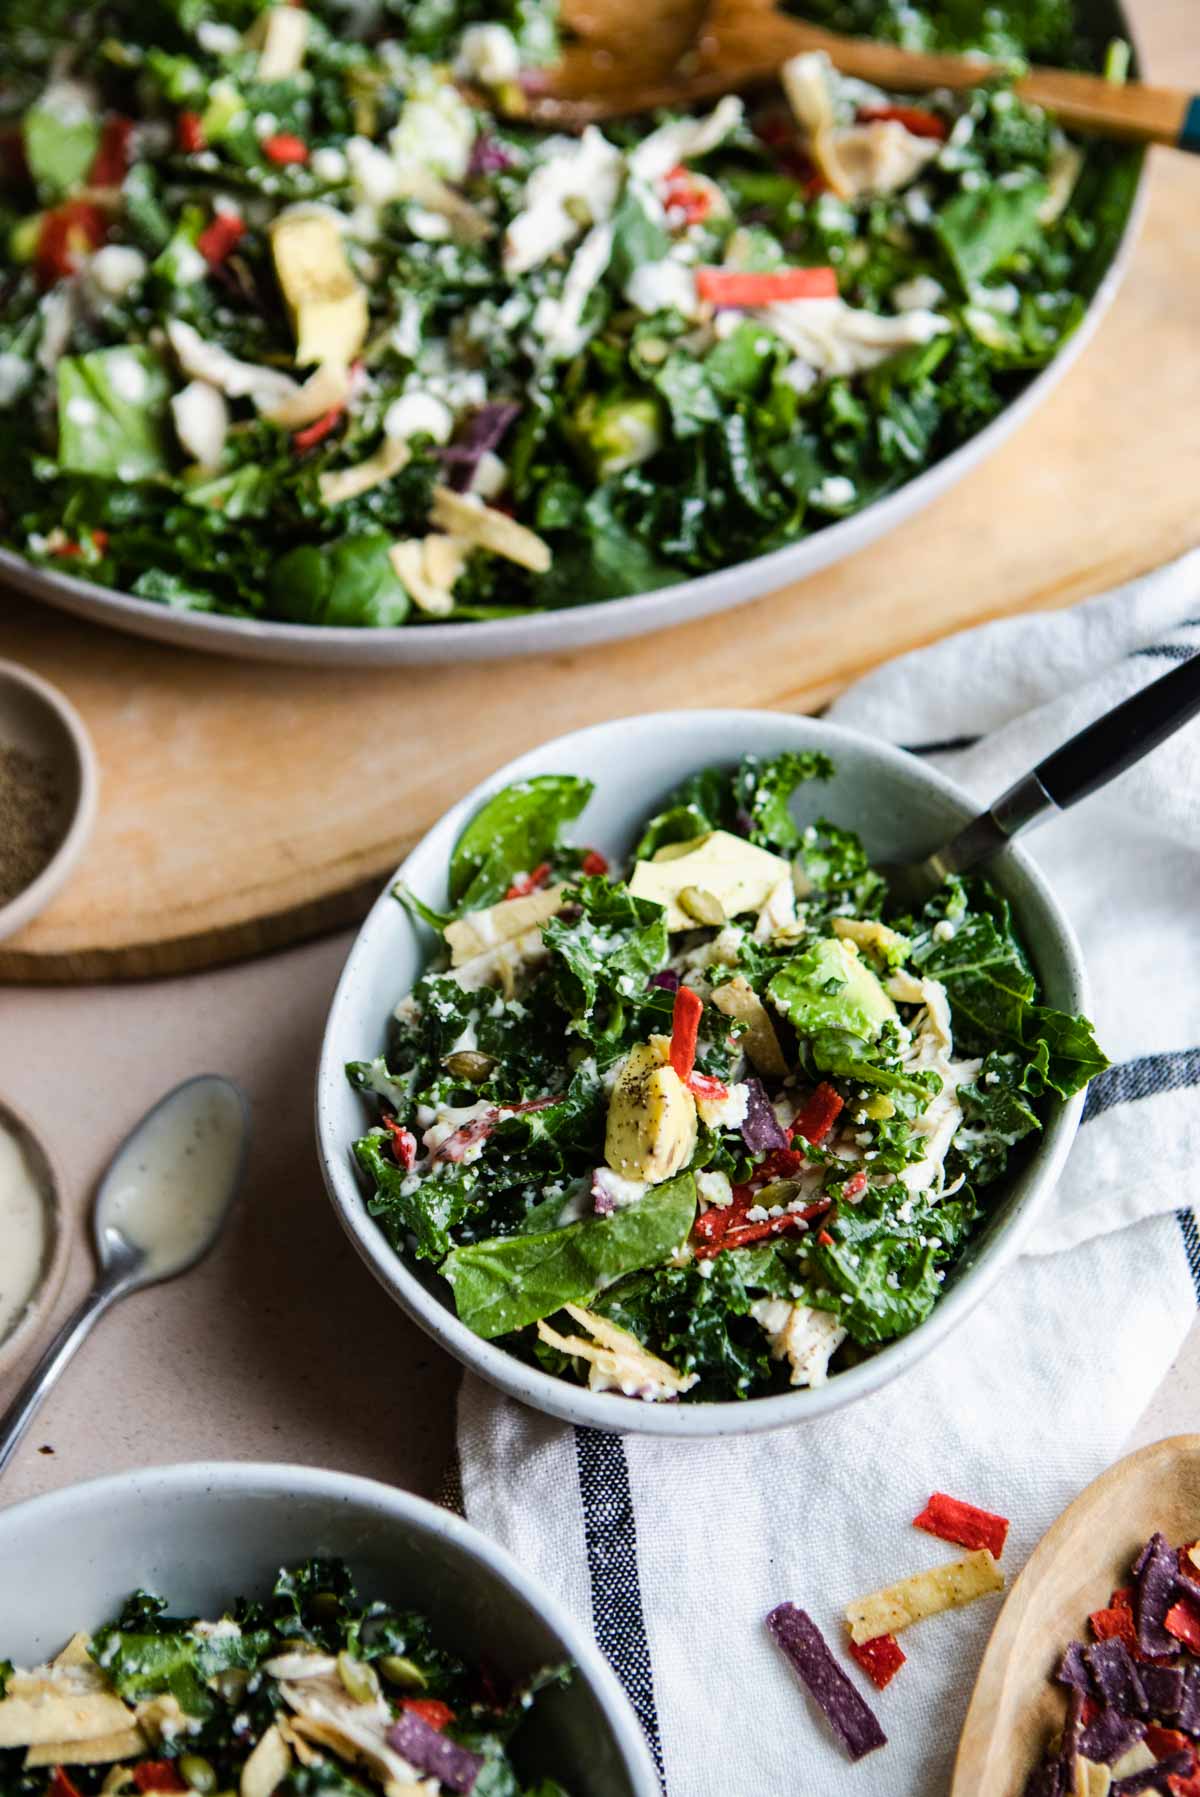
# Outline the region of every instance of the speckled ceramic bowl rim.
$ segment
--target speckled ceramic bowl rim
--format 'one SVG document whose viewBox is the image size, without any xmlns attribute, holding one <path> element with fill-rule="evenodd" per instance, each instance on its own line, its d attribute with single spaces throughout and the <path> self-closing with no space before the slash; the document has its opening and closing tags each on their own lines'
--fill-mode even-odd
<svg viewBox="0 0 1200 1797">
<path fill-rule="evenodd" d="M 391 891 L 436 833 L 451 840 L 484 798 L 514 780 L 584 759 L 597 740 L 634 723 L 662 729 L 759 728 L 765 718 L 778 725 L 778 748 L 824 748 L 837 760 L 839 746 L 853 747 L 903 777 L 915 778 L 959 807 L 964 823 L 979 807 L 963 789 L 907 752 L 860 733 L 811 718 L 757 711 L 713 710 L 660 713 L 610 721 L 548 742 L 509 763 L 476 787 L 438 822 L 386 884 L 355 940 L 333 997 L 318 1070 L 315 1097 L 318 1152 L 327 1189 L 343 1228 L 378 1280 L 417 1324 L 468 1367 L 510 1396 L 565 1421 L 606 1430 L 681 1439 L 746 1434 L 815 1420 L 874 1392 L 918 1362 L 957 1328 L 1014 1259 L 1062 1170 L 1081 1118 L 1085 1096 L 1082 1092 L 1054 1109 L 1022 1175 L 1027 1191 L 992 1244 L 958 1277 L 923 1324 L 817 1389 L 711 1403 L 639 1404 L 619 1395 L 592 1392 L 530 1366 L 468 1329 L 395 1252 L 367 1210 L 364 1186 L 334 1118 L 346 1074 L 335 1044 L 337 1016 L 366 965 L 379 961 L 378 935 L 403 914 Z M 1058 931 L 1055 949 L 1076 1010 L 1088 1010 L 1088 984 L 1078 941 L 1048 884 L 1025 851 L 1015 845 L 1004 852 L 1009 864 L 1028 884 Z M 394 1003 L 402 993 L 379 990 L 380 1033 Z M 371 1042 L 362 1043 L 362 1055 L 377 1052 Z"/>
<path fill-rule="evenodd" d="M 50 1234 L 50 1239 L 38 1282 L 19 1321 L 0 1342 L 0 1375 L 9 1372 L 32 1347 L 34 1339 L 47 1320 L 61 1291 L 71 1253 L 72 1235 L 64 1209 L 62 1186 L 56 1168 L 40 1134 L 26 1115 L 0 1095 L 0 1130 L 11 1130 L 23 1147 L 32 1152 L 36 1173 L 40 1175 Z"/>
<path fill-rule="evenodd" d="M 397 1530 L 439 1536 L 469 1561 L 488 1570 L 505 1587 L 516 1605 L 534 1613 L 557 1635 L 607 1723 L 636 1797 L 660 1797 L 659 1782 L 634 1711 L 588 1630 L 581 1626 L 546 1588 L 495 1542 L 448 1509 L 382 1482 L 332 1469 L 271 1462 L 217 1462 L 195 1462 L 131 1469 L 41 1495 L 0 1510 L 0 1542 L 33 1515 L 56 1523 L 64 1554 L 69 1555 L 74 1517 L 112 1510 L 116 1527 L 123 1501 L 133 1498 L 210 1497 L 218 1511 L 221 1497 L 242 1495 L 284 1505 L 298 1498 L 326 1499 L 352 1512 L 382 1513 Z M 214 1538 L 212 1554 L 220 1561 L 219 1536 Z"/>
<path fill-rule="evenodd" d="M 67 828 L 56 851 L 37 878 L 0 909 L 0 939 L 8 937 L 31 922 L 56 897 L 80 859 L 93 830 L 98 807 L 99 777 L 97 758 L 87 728 L 76 709 L 59 689 L 13 660 L 0 660 L 0 684 L 7 682 L 26 689 L 52 713 L 65 732 L 73 750 L 78 782 L 76 804 Z"/>
</svg>

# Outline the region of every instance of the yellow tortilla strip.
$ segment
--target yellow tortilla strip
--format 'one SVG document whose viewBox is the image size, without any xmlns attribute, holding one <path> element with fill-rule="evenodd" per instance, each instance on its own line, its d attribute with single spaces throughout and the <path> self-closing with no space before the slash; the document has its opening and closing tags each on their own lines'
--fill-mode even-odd
<svg viewBox="0 0 1200 1797">
<path fill-rule="evenodd" d="M 102 1675 L 87 1666 L 72 1666 L 11 1675 L 5 1697 L 0 1703 L 0 1748 L 23 1747 L 94 1740 L 131 1727 L 131 1712 L 118 1696 L 103 1687 Z"/>
<path fill-rule="evenodd" d="M 142 1755 L 147 1747 L 145 1739 L 138 1727 L 132 1726 L 103 1736 L 79 1742 L 58 1741 L 30 1746 L 23 1765 L 26 1770 L 58 1764 L 67 1765 L 99 1765 Z"/>
<path fill-rule="evenodd" d="M 80 1631 L 75 1633 L 51 1663 L 54 1667 L 75 1666 L 93 1666 L 89 1652 L 90 1636 Z"/>
<path fill-rule="evenodd" d="M 957 1561 L 919 1573 L 849 1604 L 844 1611 L 852 1639 L 857 1645 L 886 1633 L 896 1633 L 915 1622 L 944 1611 L 963 1606 L 988 1593 L 1004 1588 L 1004 1576 L 988 1549 L 980 1549 Z"/>
<path fill-rule="evenodd" d="M 293 1728 L 290 1720 L 282 1712 L 276 1715 L 276 1725 L 282 1738 L 295 1754 L 301 1765 L 306 1766 L 322 1762 L 324 1756 L 314 1750 L 297 1730 Z"/>
<path fill-rule="evenodd" d="M 243 1766 L 240 1779 L 240 1797 L 270 1797 L 291 1769 L 291 1751 L 278 1726 L 273 1725 L 264 1732 Z"/>
<path fill-rule="evenodd" d="M 1074 1789 L 1072 1797 L 1108 1797 L 1112 1782 L 1112 1773 L 1108 1765 L 1091 1762 L 1081 1755 L 1076 1757 L 1074 1773 Z"/>
<path fill-rule="evenodd" d="M 117 1765 L 112 1767 L 106 1775 L 101 1788 L 102 1793 L 106 1794 L 121 1791 L 132 1783 L 132 1770 L 129 1766 Z"/>
</svg>

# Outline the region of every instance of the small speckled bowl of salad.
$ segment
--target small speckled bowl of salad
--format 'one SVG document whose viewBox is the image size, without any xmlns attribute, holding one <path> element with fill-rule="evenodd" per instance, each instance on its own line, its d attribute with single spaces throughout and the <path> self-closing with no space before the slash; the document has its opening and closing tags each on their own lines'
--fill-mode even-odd
<svg viewBox="0 0 1200 1797">
<path fill-rule="evenodd" d="M 821 55 L 796 57 L 772 93 L 565 134 L 534 130 L 510 113 L 557 47 L 550 0 L 420 6 L 407 0 L 311 0 L 306 8 L 247 0 L 136 1 L 9 0 L 0 19 L 0 568 L 45 596 L 140 631 L 250 654 L 373 664 L 538 650 L 629 634 L 741 602 L 845 555 L 935 494 L 1018 421 L 1094 320 L 1126 231 L 1142 161 L 1128 146 L 1076 142 L 1002 78 L 969 94 L 895 94 L 840 77 Z M 947 0 L 917 9 L 887 0 L 807 0 L 807 14 L 858 32 L 1095 67 L 1124 22 L 1113 0 Z"/>
<path fill-rule="evenodd" d="M 212 1463 L 131 1471 L 12 1506 L 0 1514 L 0 1789 L 14 1797 L 101 1797 L 101 1793 L 174 1793 L 178 1797 L 576 1797 L 658 1797 L 657 1778 L 634 1713 L 591 1639 L 500 1549 L 447 1510 L 371 1480 L 303 1467 Z"/>
<path fill-rule="evenodd" d="M 978 810 L 968 797 L 909 754 L 816 720 L 763 713 L 695 711 L 619 720 L 550 743 L 502 770 L 438 823 L 388 885 L 354 945 L 331 1009 L 318 1080 L 317 1123 L 325 1179 L 344 1227 L 385 1288 L 446 1347 L 507 1392 L 554 1414 L 594 1426 L 676 1436 L 741 1432 L 814 1418 L 879 1387 L 943 1339 L 1002 1272 L 1059 1171 L 1080 1117 L 1086 1083 L 1107 1064 L 1086 1017 L 1085 978 L 1069 925 L 1028 856 L 1011 848 L 980 878 L 948 881 L 916 915 L 893 904 L 879 866 L 930 851 Z"/>
</svg>

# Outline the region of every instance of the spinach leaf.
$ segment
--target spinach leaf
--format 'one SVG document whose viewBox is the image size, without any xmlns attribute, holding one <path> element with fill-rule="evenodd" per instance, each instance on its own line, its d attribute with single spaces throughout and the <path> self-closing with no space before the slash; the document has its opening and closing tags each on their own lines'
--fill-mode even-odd
<svg viewBox="0 0 1200 1797">
<path fill-rule="evenodd" d="M 391 537 L 382 531 L 354 533 L 323 545 L 301 545 L 284 555 L 275 567 L 271 581 L 271 600 L 276 616 L 292 622 L 328 626 L 385 627 L 401 624 L 410 612 L 410 597 L 390 561 Z"/>
<path fill-rule="evenodd" d="M 687 1239 L 695 1214 L 695 1188 L 692 1176 L 685 1174 L 651 1190 L 636 1203 L 609 1216 L 581 1221 L 547 1233 L 488 1240 L 451 1252 L 441 1269 L 453 1288 L 459 1317 L 476 1333 L 488 1339 L 517 1330 L 559 1309 L 563 1304 L 585 1298 L 629 1272 L 667 1257 Z"/>
<path fill-rule="evenodd" d="M 1036 177 L 1018 181 L 1005 178 L 971 190 L 961 190 L 941 208 L 934 221 L 934 228 L 967 294 L 1039 233 L 1038 213 L 1048 194 L 1047 182 Z"/>
<path fill-rule="evenodd" d="M 165 473 L 170 468 L 166 419 L 171 383 L 162 359 L 152 349 L 122 346 L 61 358 L 57 370 L 59 439 L 58 460 L 61 469 L 75 473 L 108 477 L 131 483 Z"/>
<path fill-rule="evenodd" d="M 515 874 L 532 871 L 551 855 L 563 826 L 581 814 L 595 788 L 590 780 L 571 775 L 538 775 L 505 788 L 486 802 L 465 827 L 452 850 L 449 871 L 450 901 L 461 910 L 480 909 L 502 899 Z"/>
</svg>

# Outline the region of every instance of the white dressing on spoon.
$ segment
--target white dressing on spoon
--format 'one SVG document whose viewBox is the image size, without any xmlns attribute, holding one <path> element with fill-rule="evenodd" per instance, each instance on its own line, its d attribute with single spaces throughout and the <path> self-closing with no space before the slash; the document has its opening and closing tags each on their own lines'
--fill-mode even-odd
<svg viewBox="0 0 1200 1797">
<path fill-rule="evenodd" d="M 46 1196 L 20 1137 L 7 1126 L 0 1115 L 0 1345 L 17 1326 L 34 1298 L 46 1265 L 49 1227 Z"/>
<path fill-rule="evenodd" d="M 204 1253 L 218 1233 L 237 1187 L 247 1140 L 246 1103 L 235 1086 L 217 1076 L 202 1076 L 175 1089 L 146 1117 L 117 1153 L 98 1195 L 95 1217 L 96 1235 L 102 1258 L 106 1255 L 106 1234 L 114 1229 L 145 1257 L 138 1269 L 138 1283 L 167 1278 L 188 1268 Z"/>
<path fill-rule="evenodd" d="M 166 1095 L 123 1142 L 99 1188 L 92 1217 L 99 1265 L 95 1285 L 61 1327 L 0 1419 L 0 1474 L 7 1465 L 39 1407 L 99 1318 L 115 1303 L 149 1285 L 184 1272 L 200 1259 L 220 1233 L 239 1185 L 250 1136 L 249 1106 L 237 1086 L 218 1075 L 194 1077 Z M 0 1257 L 5 1253 L 3 1161 L 0 1161 Z M 5 1126 L 0 1119 L 0 1153 Z"/>
</svg>

